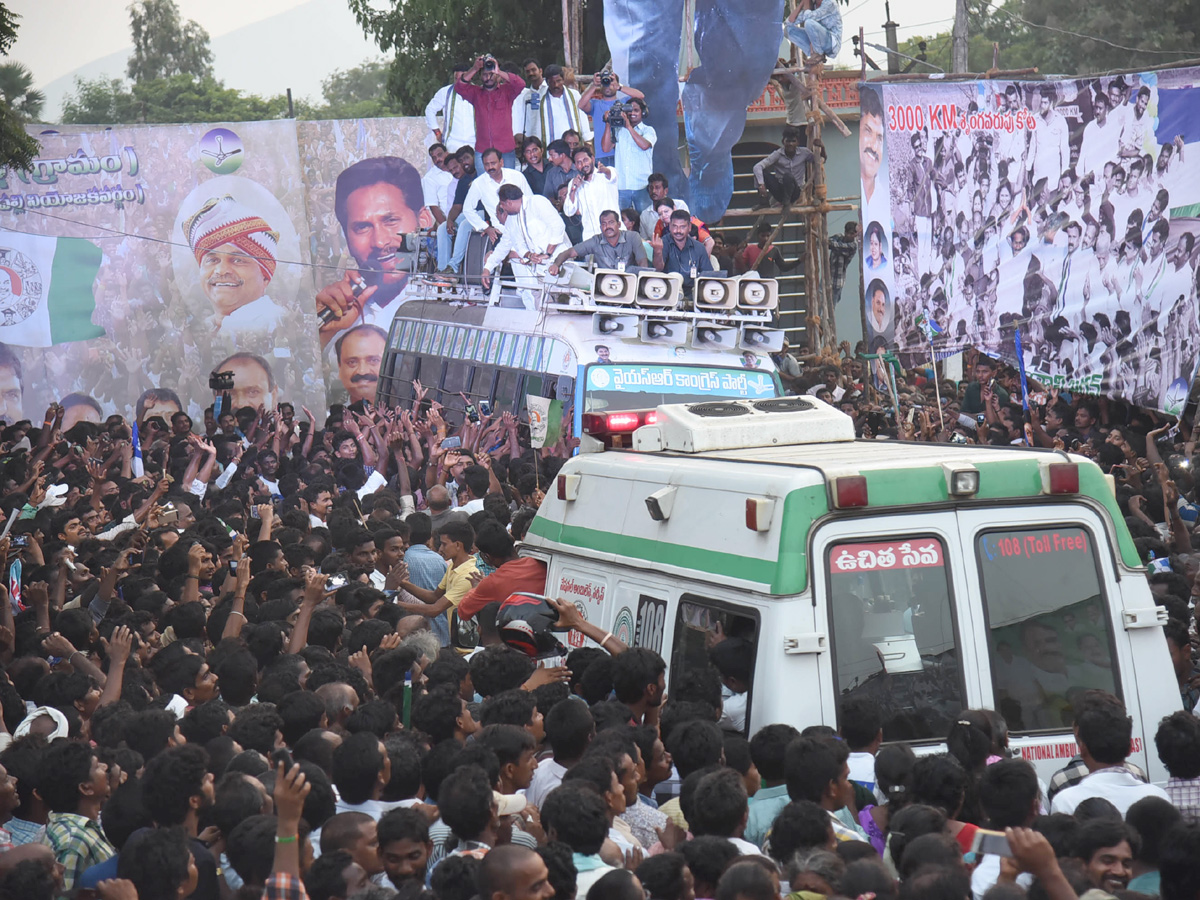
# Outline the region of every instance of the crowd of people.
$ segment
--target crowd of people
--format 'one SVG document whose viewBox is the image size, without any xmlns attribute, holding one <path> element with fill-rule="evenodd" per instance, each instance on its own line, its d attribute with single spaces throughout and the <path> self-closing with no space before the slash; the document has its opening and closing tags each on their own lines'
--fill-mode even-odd
<svg viewBox="0 0 1200 900">
<path fill-rule="evenodd" d="M 458 424 L 418 386 L 412 408 L 333 405 L 321 421 L 308 409 L 222 394 L 200 423 L 162 392 L 139 398 L 133 422 L 115 415 L 98 422 L 75 397 L 0 431 L 6 572 L 0 618 L 0 899 L 263 898 L 455 900 L 766 900 L 825 897 L 1069 900 L 1090 889 L 1185 898 L 1200 884 L 1200 725 L 1189 608 L 1196 576 L 1195 429 L 1123 404 L 1029 386 L 1034 409 L 1025 425 L 1014 372 L 974 353 L 961 384 L 916 367 L 894 375 L 895 395 L 871 376 L 889 360 L 853 357 L 843 348 L 775 358 L 786 388 L 838 404 L 865 438 L 1057 446 L 1091 456 L 1118 480 L 1117 497 L 1168 617 L 1166 632 L 1183 708 L 1158 725 L 1154 748 L 1172 777 L 1163 791 L 1129 761 L 1132 724 L 1118 697 L 1093 690 L 1073 710 L 1080 755 L 1046 784 L 1009 747 L 1004 719 L 987 709 L 961 712 L 946 736 L 947 752 L 917 757 L 905 743 L 882 744 L 882 713 L 869 698 L 845 697 L 836 729 L 818 722 L 735 728 L 717 643 L 712 665 L 666 680 L 666 661 L 590 624 L 570 602 L 550 598 L 558 623 L 591 641 L 545 666 L 502 641 L 497 617 L 513 592 L 546 593 L 546 564 L 517 550 L 575 439 L 533 450 L 527 427 L 509 413 Z"/>
</svg>

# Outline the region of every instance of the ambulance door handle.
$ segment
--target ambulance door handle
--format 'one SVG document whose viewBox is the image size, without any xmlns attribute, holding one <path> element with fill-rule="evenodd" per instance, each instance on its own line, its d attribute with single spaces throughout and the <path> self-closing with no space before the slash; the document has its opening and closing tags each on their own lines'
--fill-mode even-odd
<svg viewBox="0 0 1200 900">
<path fill-rule="evenodd" d="M 827 652 L 827 635 L 823 633 L 807 633 L 803 634 L 784 635 L 784 649 L 785 655 L 796 655 L 819 654 Z"/>
<path fill-rule="evenodd" d="M 1166 624 L 1168 617 L 1168 613 L 1165 607 L 1156 606 L 1148 609 L 1122 610 L 1123 623 L 1126 630 L 1160 627 Z"/>
</svg>

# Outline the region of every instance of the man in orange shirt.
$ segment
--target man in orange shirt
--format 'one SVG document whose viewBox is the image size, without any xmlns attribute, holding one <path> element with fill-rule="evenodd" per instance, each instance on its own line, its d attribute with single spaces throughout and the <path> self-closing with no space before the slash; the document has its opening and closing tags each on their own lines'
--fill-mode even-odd
<svg viewBox="0 0 1200 900">
<path fill-rule="evenodd" d="M 516 554 L 514 542 L 501 524 L 489 521 L 481 525 L 475 537 L 475 546 L 486 563 L 496 567 L 494 572 L 476 581 L 475 585 L 461 600 L 458 607 L 458 615 L 463 619 L 471 618 L 490 602 L 502 602 L 515 592 L 526 592 L 540 595 L 544 593 L 547 571 L 545 564 L 540 560 L 530 557 L 520 557 Z"/>
</svg>

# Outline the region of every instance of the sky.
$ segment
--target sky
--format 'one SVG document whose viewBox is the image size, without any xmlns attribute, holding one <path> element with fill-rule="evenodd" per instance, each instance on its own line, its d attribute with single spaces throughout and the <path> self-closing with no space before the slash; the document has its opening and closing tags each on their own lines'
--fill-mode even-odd
<svg viewBox="0 0 1200 900">
<path fill-rule="evenodd" d="M 177 0 L 183 17 L 197 21 L 212 37 L 216 73 L 228 86 L 265 95 L 281 93 L 290 86 L 296 96 L 319 100 L 321 80 L 336 70 L 348 68 L 380 55 L 373 43 L 363 37 L 344 0 Z M 127 0 L 8 0 L 8 7 L 22 16 L 11 58 L 23 63 L 32 70 L 37 87 L 47 93 L 47 118 L 57 117 L 63 96 L 71 88 L 74 74 L 122 76 L 130 45 Z M 954 0 L 893 0 L 890 14 L 900 25 L 900 40 L 915 34 L 930 35 L 950 29 Z M 884 43 L 885 0 L 851 0 L 849 7 L 843 7 L 844 39 L 842 51 L 834 62 L 837 67 L 858 68 L 849 37 L 864 28 L 869 42 Z"/>
</svg>

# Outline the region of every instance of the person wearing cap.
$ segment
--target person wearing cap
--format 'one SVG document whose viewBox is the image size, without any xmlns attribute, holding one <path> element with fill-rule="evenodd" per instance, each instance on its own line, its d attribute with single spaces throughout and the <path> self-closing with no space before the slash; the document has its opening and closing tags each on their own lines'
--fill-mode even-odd
<svg viewBox="0 0 1200 900">
<path fill-rule="evenodd" d="M 287 311 L 267 297 L 267 290 L 276 271 L 279 236 L 266 221 L 230 196 L 210 199 L 184 222 L 183 229 L 201 272 L 201 287 L 214 309 L 218 333 L 234 338 L 245 333 L 271 334 L 280 323 Z"/>
</svg>

